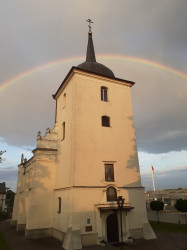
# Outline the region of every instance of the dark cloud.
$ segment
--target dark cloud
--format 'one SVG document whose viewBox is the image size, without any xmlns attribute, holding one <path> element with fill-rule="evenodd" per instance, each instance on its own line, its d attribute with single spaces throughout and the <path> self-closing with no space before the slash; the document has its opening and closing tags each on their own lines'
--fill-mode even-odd
<svg viewBox="0 0 187 250">
<path fill-rule="evenodd" d="M 120 62 L 115 65 L 112 64 L 112 68 L 114 68 L 117 75 L 128 80 L 132 80 L 137 83 L 132 88 L 132 99 L 135 123 L 137 142 L 139 151 L 144 151 L 151 153 L 162 153 L 172 151 L 179 151 L 187 148 L 187 120 L 185 107 L 187 106 L 187 80 L 181 77 L 176 75 L 172 72 L 168 72 L 162 69 L 155 68 L 141 64 Z"/>
<path fill-rule="evenodd" d="M 130 54 L 135 56 L 149 58 L 155 61 L 159 61 L 178 68 L 184 68 L 186 57 L 183 52 L 186 48 L 187 43 L 186 34 L 186 14 L 187 2 L 183 0 L 178 1 L 174 0 L 161 1 L 139 0 L 130 1 L 118 0 L 117 2 L 113 0 L 107 1 L 81 1 L 71 0 L 67 2 L 61 1 L 42 1 L 38 2 L 30 1 L 26 3 L 17 0 L 5 2 L 2 5 L 0 18 L 2 26 L 1 31 L 1 60 L 2 58 L 1 68 L 6 75 L 16 73 L 16 70 L 21 72 L 35 65 L 58 58 L 77 55 L 84 53 L 85 51 L 87 28 L 85 21 L 89 16 L 94 20 L 93 29 L 98 53 L 117 53 Z M 8 73 L 8 68 L 11 69 Z"/>
<path fill-rule="evenodd" d="M 144 78 L 145 82 L 140 78 L 133 90 L 133 105 L 134 109 L 135 123 L 138 146 L 139 150 L 155 153 L 174 151 L 179 151 L 182 149 L 187 149 L 187 121 L 185 108 L 187 105 L 187 82 L 185 79 L 181 79 L 171 75 L 161 72 L 161 76 L 156 70 L 152 70 L 147 74 L 152 73 L 152 79 L 147 77 Z"/>
</svg>

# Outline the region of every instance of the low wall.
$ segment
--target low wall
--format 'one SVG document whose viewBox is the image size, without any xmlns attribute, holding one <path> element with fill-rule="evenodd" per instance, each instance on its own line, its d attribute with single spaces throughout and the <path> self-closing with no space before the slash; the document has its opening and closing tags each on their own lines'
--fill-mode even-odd
<svg viewBox="0 0 187 250">
<path fill-rule="evenodd" d="M 160 222 L 165 222 L 178 224 L 180 220 L 180 224 L 186 224 L 185 218 L 185 214 L 180 212 L 176 212 L 175 210 L 175 212 L 171 211 L 165 212 L 162 211 L 158 213 L 159 218 Z M 155 211 L 150 211 L 146 214 L 148 215 L 148 220 L 153 221 L 157 221 L 157 212 Z"/>
</svg>

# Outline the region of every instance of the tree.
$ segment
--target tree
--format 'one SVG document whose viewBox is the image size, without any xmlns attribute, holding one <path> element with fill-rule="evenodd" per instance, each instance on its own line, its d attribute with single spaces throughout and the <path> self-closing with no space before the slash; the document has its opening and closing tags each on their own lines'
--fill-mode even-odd
<svg viewBox="0 0 187 250">
<path fill-rule="evenodd" d="M 7 151 L 0 151 L 0 162 L 1 164 L 3 160 L 1 156 L 3 156 L 1 155 Z"/>
<path fill-rule="evenodd" d="M 187 219 L 186 215 L 187 209 L 187 200 L 185 199 L 179 199 L 176 201 L 175 208 L 181 212 L 182 212 L 185 214 L 186 226 L 187 224 Z"/>
<path fill-rule="evenodd" d="M 151 201 L 150 206 L 150 207 L 153 211 L 157 211 L 157 219 L 159 223 L 159 219 L 158 212 L 164 209 L 164 205 L 163 201 L 153 200 L 155 201 Z"/>
<path fill-rule="evenodd" d="M 15 193 L 11 190 L 8 190 L 6 193 L 6 205 L 9 212 L 11 212 L 13 208 L 14 200 Z"/>
</svg>

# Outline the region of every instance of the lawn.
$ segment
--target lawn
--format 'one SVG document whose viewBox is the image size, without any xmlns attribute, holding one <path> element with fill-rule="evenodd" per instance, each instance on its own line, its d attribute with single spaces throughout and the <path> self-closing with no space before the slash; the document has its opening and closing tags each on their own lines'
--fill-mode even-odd
<svg viewBox="0 0 187 250">
<path fill-rule="evenodd" d="M 161 222 L 159 223 L 154 221 L 150 221 L 151 227 L 152 225 L 153 230 L 158 231 L 173 233 L 182 233 L 187 234 L 187 225 L 185 225 L 181 224 L 181 225 L 170 223 Z"/>
<path fill-rule="evenodd" d="M 11 250 L 4 238 L 1 232 L 0 233 L 0 249 L 3 250 Z"/>
</svg>

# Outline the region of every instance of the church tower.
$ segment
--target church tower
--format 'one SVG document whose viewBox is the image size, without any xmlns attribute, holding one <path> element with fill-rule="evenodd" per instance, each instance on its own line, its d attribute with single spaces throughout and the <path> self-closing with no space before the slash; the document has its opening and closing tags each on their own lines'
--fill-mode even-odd
<svg viewBox="0 0 187 250">
<path fill-rule="evenodd" d="M 83 246 L 99 244 L 103 241 L 109 242 L 120 241 L 128 241 L 131 237 L 135 239 L 142 238 L 150 239 L 156 237 L 148 223 L 145 204 L 144 189 L 141 184 L 133 116 L 131 101 L 131 88 L 135 82 L 117 78 L 110 69 L 96 61 L 91 29 L 88 34 L 88 41 L 86 61 L 71 69 L 53 97 L 56 101 L 56 117 L 54 129 L 47 131 L 43 138 L 39 133 L 37 148 L 33 151 L 34 156 L 28 165 L 28 169 L 46 168 L 42 172 L 50 175 L 49 181 L 45 176 L 40 176 L 42 185 L 37 187 L 41 191 L 37 194 L 42 195 L 42 199 L 33 195 L 27 191 L 27 212 L 24 218 L 26 225 L 26 236 L 31 237 L 40 237 L 39 229 L 43 229 L 43 235 L 50 235 L 62 241 L 64 249 L 79 249 Z M 120 215 L 117 203 L 118 196 L 122 196 L 125 200 L 122 211 L 122 227 L 123 235 L 121 240 L 121 232 Z M 14 216 L 16 221 L 18 211 L 19 197 L 17 195 Z M 21 175 L 24 175 L 22 169 L 27 169 L 27 162 L 19 166 Z M 30 176 L 33 190 L 35 184 L 33 171 Z M 45 215 L 48 221 L 48 225 L 39 219 Z M 37 160 L 41 157 L 46 163 L 38 164 Z M 39 217 L 34 225 L 33 216 Z M 46 208 L 47 203 L 50 203 L 50 207 Z M 36 235 L 33 230 L 37 231 Z"/>
</svg>

